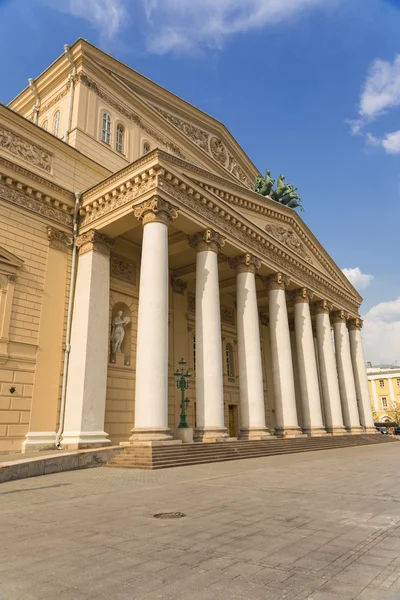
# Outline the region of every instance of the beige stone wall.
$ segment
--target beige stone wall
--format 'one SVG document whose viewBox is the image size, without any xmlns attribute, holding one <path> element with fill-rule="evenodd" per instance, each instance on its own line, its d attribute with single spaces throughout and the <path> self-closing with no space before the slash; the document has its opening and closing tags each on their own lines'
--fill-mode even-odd
<svg viewBox="0 0 400 600">
<path fill-rule="evenodd" d="M 43 220 L 9 204 L 0 198 L 0 234 L 2 247 L 24 261 L 23 266 L 17 271 L 9 330 L 8 359 L 2 359 L 0 367 L 0 403 L 1 407 L 0 420 L 0 450 L 19 450 L 22 442 L 29 428 L 35 371 L 38 349 L 40 324 L 42 315 L 43 295 L 49 251 L 49 243 L 47 237 L 47 225 Z M 9 392 L 12 386 L 16 387 L 14 393 Z M 43 398 L 44 404 L 49 399 Z"/>
</svg>

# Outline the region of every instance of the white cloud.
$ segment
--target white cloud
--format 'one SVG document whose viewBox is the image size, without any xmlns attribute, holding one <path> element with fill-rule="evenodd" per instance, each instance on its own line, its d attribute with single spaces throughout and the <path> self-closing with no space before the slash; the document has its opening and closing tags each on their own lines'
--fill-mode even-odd
<svg viewBox="0 0 400 600">
<path fill-rule="evenodd" d="M 400 130 L 397 131 L 387 134 L 382 141 L 382 145 L 387 153 L 392 154 L 400 154 Z"/>
<path fill-rule="evenodd" d="M 369 132 L 367 132 L 366 135 L 366 140 L 369 145 L 376 146 L 380 146 L 382 145 L 382 141 L 381 139 L 376 137 Z"/>
<path fill-rule="evenodd" d="M 392 62 L 377 59 L 372 63 L 362 91 L 360 102 L 359 112 L 361 116 L 369 120 L 376 118 L 388 108 L 395 107 L 400 105 L 400 54 L 397 54 Z"/>
<path fill-rule="evenodd" d="M 110 37 L 114 36 L 124 23 L 127 14 L 123 0 L 67 0 L 67 2 L 63 2 L 51 4 L 52 7 L 64 12 L 68 13 L 75 17 L 82 18 L 88 21 L 104 35 Z"/>
<path fill-rule="evenodd" d="M 299 12 L 318 5 L 325 6 L 328 0 L 149 0 L 143 0 L 146 14 L 150 29 L 147 45 L 149 51 L 159 54 L 164 54 L 171 51 L 181 52 L 194 50 L 199 47 L 206 47 L 221 48 L 228 37 L 235 34 L 263 28 L 266 24 L 279 22 L 290 17 Z"/>
<path fill-rule="evenodd" d="M 378 364 L 382 363 L 387 364 L 396 361 L 400 361 L 400 296 L 392 301 L 382 302 L 373 307 L 363 316 L 364 322 L 364 326 L 362 330 L 365 357 L 366 361 L 370 361 L 374 364 Z"/>
<path fill-rule="evenodd" d="M 350 282 L 358 291 L 363 290 L 369 285 L 373 278 L 373 275 L 367 274 L 362 273 L 359 267 L 353 268 L 345 268 L 341 270 Z"/>
</svg>

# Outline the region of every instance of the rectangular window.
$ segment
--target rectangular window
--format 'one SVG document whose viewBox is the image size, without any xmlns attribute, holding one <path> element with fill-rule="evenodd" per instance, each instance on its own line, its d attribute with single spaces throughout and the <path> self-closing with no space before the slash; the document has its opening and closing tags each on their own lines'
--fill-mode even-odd
<svg viewBox="0 0 400 600">
<path fill-rule="evenodd" d="M 379 382 L 380 388 L 384 388 L 384 380 L 379 380 Z"/>
<path fill-rule="evenodd" d="M 388 402 L 386 397 L 382 397 L 381 399 L 382 403 L 382 407 L 383 409 L 387 409 L 388 407 Z"/>
</svg>

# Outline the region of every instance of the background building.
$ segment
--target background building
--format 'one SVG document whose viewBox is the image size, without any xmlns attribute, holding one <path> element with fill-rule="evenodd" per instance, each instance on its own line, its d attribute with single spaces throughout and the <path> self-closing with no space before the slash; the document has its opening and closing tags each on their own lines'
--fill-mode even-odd
<svg viewBox="0 0 400 600">
<path fill-rule="evenodd" d="M 400 366 L 393 365 L 374 367 L 368 362 L 367 372 L 371 401 L 375 422 L 386 423 L 393 422 L 400 423 Z"/>
</svg>

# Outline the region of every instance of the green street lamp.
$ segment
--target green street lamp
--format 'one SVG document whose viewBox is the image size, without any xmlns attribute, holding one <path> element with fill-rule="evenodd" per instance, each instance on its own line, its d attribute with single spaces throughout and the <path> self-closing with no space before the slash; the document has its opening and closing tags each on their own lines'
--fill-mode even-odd
<svg viewBox="0 0 400 600">
<path fill-rule="evenodd" d="M 186 411 L 189 400 L 185 398 L 185 392 L 188 388 L 189 384 L 189 378 L 192 376 L 187 369 L 185 373 L 185 369 L 186 361 L 182 358 L 179 362 L 180 367 L 174 374 L 176 380 L 177 388 L 181 390 L 181 407 L 180 420 L 178 428 L 188 428 L 186 417 Z"/>
</svg>

